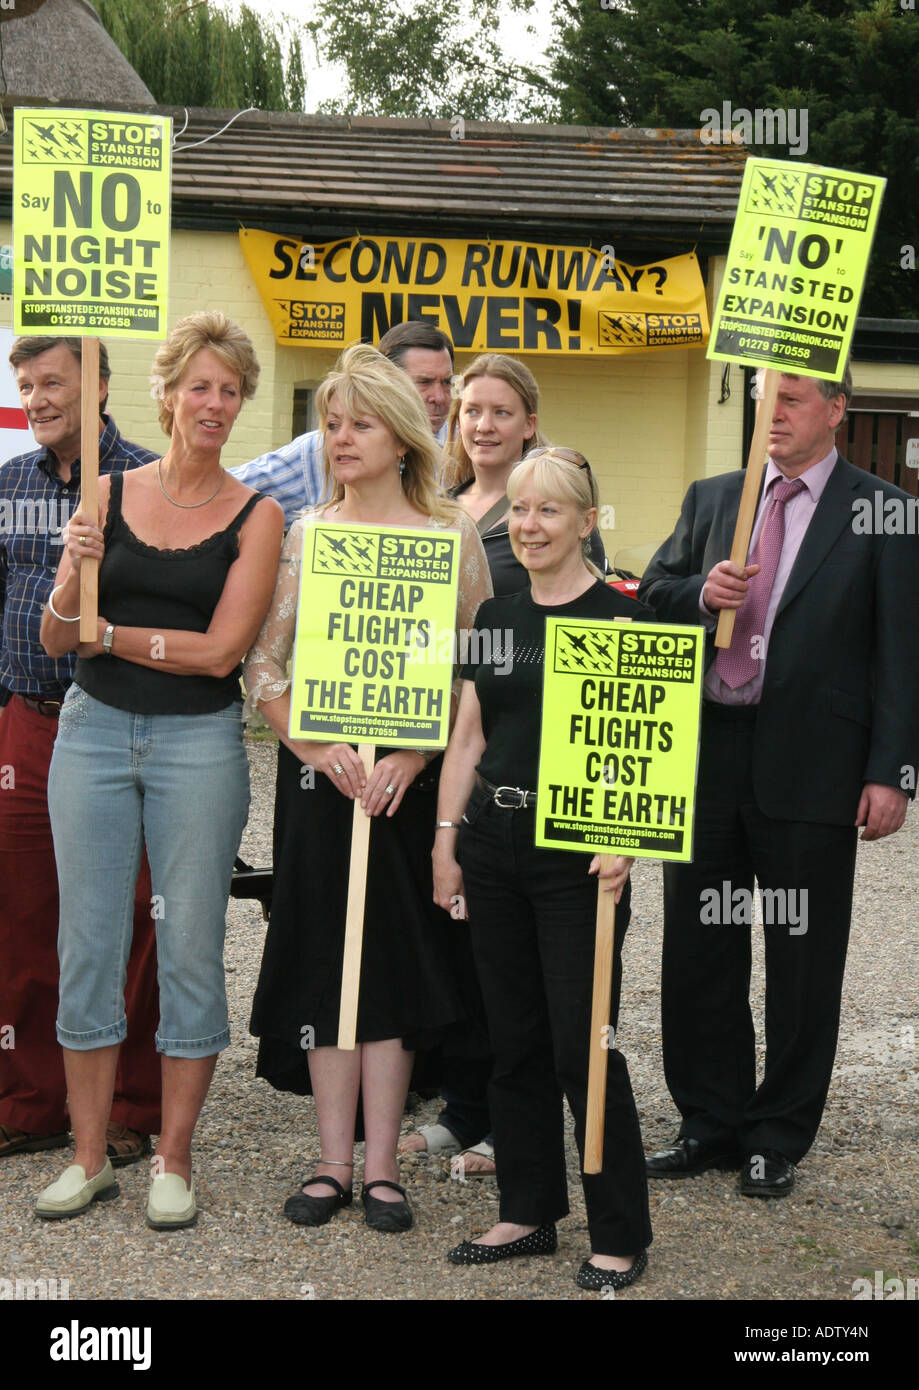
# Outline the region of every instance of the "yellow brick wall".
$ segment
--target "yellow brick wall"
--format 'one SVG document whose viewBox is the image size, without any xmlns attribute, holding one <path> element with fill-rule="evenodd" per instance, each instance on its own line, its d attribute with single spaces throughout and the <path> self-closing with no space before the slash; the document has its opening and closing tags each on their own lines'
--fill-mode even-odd
<svg viewBox="0 0 919 1390">
<path fill-rule="evenodd" d="M 919 373 L 916 368 L 904 364 L 872 363 L 853 361 L 852 367 L 854 389 L 859 390 L 902 392 L 910 392 L 914 394 L 919 390 Z"/>
</svg>

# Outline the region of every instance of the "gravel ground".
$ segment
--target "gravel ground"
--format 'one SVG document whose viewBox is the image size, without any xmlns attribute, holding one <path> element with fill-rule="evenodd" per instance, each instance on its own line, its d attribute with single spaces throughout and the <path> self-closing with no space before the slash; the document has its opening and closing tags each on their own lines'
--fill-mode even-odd
<svg viewBox="0 0 919 1390">
<path fill-rule="evenodd" d="M 443 1260 L 447 1247 L 488 1227 L 498 1210 L 494 1180 L 451 1181 L 449 1159 L 409 1156 L 401 1168 L 417 1214 L 415 1228 L 403 1236 L 377 1234 L 364 1227 L 358 1203 L 315 1231 L 295 1227 L 282 1218 L 282 1204 L 319 1154 L 313 1102 L 277 1093 L 254 1077 L 256 1044 L 246 1031 L 265 930 L 257 904 L 232 903 L 228 921 L 227 967 L 233 1041 L 222 1057 L 197 1133 L 196 1178 L 201 1215 L 195 1229 L 164 1235 L 147 1230 L 143 1220 L 148 1176 L 146 1164 L 120 1170 L 121 1196 L 77 1221 L 44 1224 L 30 1215 L 33 1196 L 60 1172 L 66 1151 L 6 1159 L 0 1170 L 0 1275 L 8 1279 L 67 1278 L 70 1299 L 158 1299 L 571 1300 L 597 1298 L 578 1290 L 572 1279 L 589 1246 L 569 1124 L 572 1214 L 559 1228 L 558 1257 L 515 1261 L 495 1268 L 455 1269 Z M 655 1236 L 646 1277 L 618 1299 L 847 1300 L 857 1277 L 919 1278 L 919 1075 L 915 1037 L 919 1027 L 919 971 L 914 942 L 919 819 L 912 810 L 905 829 L 888 841 L 860 847 L 840 1046 L 824 1122 L 790 1199 L 754 1202 L 738 1196 L 736 1174 L 712 1172 L 687 1182 L 651 1184 L 651 1205 Z M 645 861 L 634 868 L 634 917 L 627 944 L 619 1041 L 627 1055 L 647 1149 L 660 1147 L 675 1134 L 678 1120 L 664 1084 L 660 1052 L 659 981 L 662 911 L 659 865 Z M 249 863 L 269 862 L 275 749 L 264 741 L 249 744 L 254 806 L 241 851 Z M 405 1128 L 435 1119 L 439 1103 L 428 1100 L 405 1120 Z M 762 952 L 754 960 L 757 1032 L 762 1020 Z"/>
</svg>

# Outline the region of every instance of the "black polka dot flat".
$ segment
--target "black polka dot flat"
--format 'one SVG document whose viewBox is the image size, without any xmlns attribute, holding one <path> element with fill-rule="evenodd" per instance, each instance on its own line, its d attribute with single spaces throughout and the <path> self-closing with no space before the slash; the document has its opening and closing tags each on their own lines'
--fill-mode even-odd
<svg viewBox="0 0 919 1390">
<path fill-rule="evenodd" d="M 583 1289 L 595 1292 L 603 1292 L 607 1290 L 620 1291 L 635 1283 L 647 1267 L 647 1251 L 642 1251 L 636 1257 L 631 1268 L 626 1271 L 618 1271 L 611 1269 L 602 1269 L 585 1260 L 576 1277 L 577 1284 Z"/>
<path fill-rule="evenodd" d="M 494 1263 L 511 1257 L 538 1255 L 555 1253 L 557 1249 L 556 1229 L 554 1224 L 548 1224 L 517 1240 L 494 1246 L 465 1241 L 448 1252 L 447 1258 L 453 1263 L 459 1265 L 474 1265 Z"/>
</svg>

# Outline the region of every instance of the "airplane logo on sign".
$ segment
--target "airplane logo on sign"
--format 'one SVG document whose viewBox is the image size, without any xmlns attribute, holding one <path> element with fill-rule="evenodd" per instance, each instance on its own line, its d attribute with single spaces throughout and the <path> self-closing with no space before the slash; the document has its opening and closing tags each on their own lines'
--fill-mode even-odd
<svg viewBox="0 0 919 1390">
<path fill-rule="evenodd" d="M 25 162 L 50 164 L 87 163 L 87 141 L 88 123 L 71 120 L 60 120 L 45 124 L 35 119 L 23 118 L 23 156 Z"/>
<path fill-rule="evenodd" d="M 757 166 L 754 170 L 753 181 L 748 195 L 746 211 L 751 212 L 764 212 L 776 215 L 797 216 L 804 182 L 804 175 L 793 171 L 789 172 L 778 166 L 773 166 L 772 172 Z"/>
<path fill-rule="evenodd" d="M 645 315 L 623 313 L 617 314 L 602 310 L 598 314 L 598 341 L 601 346 L 605 345 L 616 346 L 622 345 L 635 346 L 647 346 Z"/>
<path fill-rule="evenodd" d="M 555 671 L 585 672 L 607 674 L 616 674 L 618 669 L 617 654 L 617 645 L 607 629 L 583 629 L 569 630 L 560 626 L 556 632 L 555 661 L 554 667 Z"/>
<path fill-rule="evenodd" d="M 314 570 L 363 574 L 369 574 L 375 572 L 375 558 L 368 542 L 362 538 L 356 538 L 319 532 L 317 536 L 314 558 Z"/>
</svg>

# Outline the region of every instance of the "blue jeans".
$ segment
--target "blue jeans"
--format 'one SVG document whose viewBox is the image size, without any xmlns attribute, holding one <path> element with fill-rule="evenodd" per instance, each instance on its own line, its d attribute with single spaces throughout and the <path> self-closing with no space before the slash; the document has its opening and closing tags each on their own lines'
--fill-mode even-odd
<svg viewBox="0 0 919 1390">
<path fill-rule="evenodd" d="M 239 703 L 209 715 L 138 715 L 103 704 L 73 684 L 65 697 L 49 774 L 48 798 L 60 887 L 58 1042 L 72 1050 L 89 1050 L 121 1042 L 125 1036 L 124 985 L 132 933 L 133 896 L 144 842 L 152 872 L 151 914 L 156 922 L 160 1011 L 156 1048 L 169 1056 L 196 1058 L 216 1054 L 230 1043 L 223 963 L 226 908 L 234 860 L 248 815 L 249 785 Z"/>
</svg>

